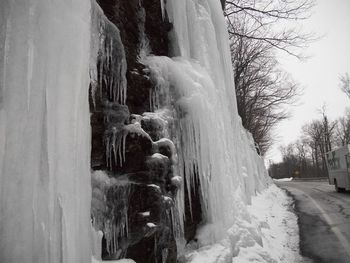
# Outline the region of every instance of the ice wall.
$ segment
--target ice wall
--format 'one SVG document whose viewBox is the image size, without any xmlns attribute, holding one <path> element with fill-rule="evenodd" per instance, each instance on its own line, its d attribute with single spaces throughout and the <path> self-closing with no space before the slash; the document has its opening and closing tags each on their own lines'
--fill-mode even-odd
<svg viewBox="0 0 350 263">
<path fill-rule="evenodd" d="M 65 0 L 20 0 L 16 1 L 2 0 L 0 4 L 0 227 L 0 262 L 52 263 L 57 262 L 91 262 L 90 235 L 90 197 L 91 193 L 90 174 L 90 127 L 88 99 L 90 39 L 90 1 L 82 0 L 69 1 Z"/>
<path fill-rule="evenodd" d="M 250 202 L 250 197 L 258 191 L 264 188 L 269 181 L 266 172 L 262 158 L 258 156 L 251 136 L 242 126 L 237 110 L 227 30 L 219 0 L 177 0 L 166 2 L 166 9 L 170 22 L 174 24 L 173 58 L 154 56 L 149 56 L 142 61 L 150 68 L 150 75 L 156 86 L 151 96 L 152 105 L 154 110 L 167 109 L 171 112 L 174 120 L 172 138 L 176 145 L 179 157 L 178 172 L 186 181 L 187 188 L 180 192 L 178 196 L 177 205 L 180 216 L 180 232 L 183 225 L 184 211 L 184 191 L 188 191 L 190 197 L 191 188 L 195 187 L 195 176 L 199 177 L 201 204 L 206 224 L 205 229 L 205 235 L 201 242 L 212 243 L 224 237 L 228 228 L 235 224 L 236 220 L 245 216 L 245 205 Z"/>
<path fill-rule="evenodd" d="M 125 55 L 117 28 L 103 17 L 98 6 L 91 9 L 90 1 L 80 0 L 20 0 L 16 1 L 2 0 L 0 4 L 0 262 L 54 263 L 59 262 L 91 262 L 91 242 L 94 238 L 94 248 L 100 252 L 101 232 L 92 237 L 90 219 L 91 188 L 90 175 L 90 114 L 88 102 L 88 86 L 92 85 L 93 99 L 102 98 L 93 87 L 102 86 L 112 104 L 103 104 L 112 118 L 117 105 L 126 103 Z M 156 86 L 151 95 L 152 108 L 156 111 L 154 116 L 150 113 L 144 114 L 143 118 L 157 119 L 160 115 L 169 125 L 163 133 L 175 142 L 178 158 L 171 160 L 175 153 L 170 154 L 171 184 L 180 185 L 179 175 L 186 179 L 188 188 L 179 191 L 176 203 L 179 217 L 175 229 L 179 238 L 183 234 L 184 204 L 184 192 L 195 186 L 195 176 L 199 176 L 201 199 L 207 231 L 202 231 L 201 241 L 214 242 L 224 236 L 227 229 L 234 224 L 237 217 L 244 217 L 244 207 L 250 200 L 250 196 L 265 186 L 267 181 L 262 159 L 256 153 L 252 138 L 241 126 L 236 107 L 226 27 L 219 0 L 161 0 L 163 20 L 168 16 L 173 25 L 173 52 L 174 58 L 140 55 L 141 62 L 148 67 L 149 76 Z M 171 141 L 165 139 L 149 144 L 152 151 Z M 114 140 L 111 149 L 123 151 L 125 134 L 122 145 Z M 139 65 L 139 69 L 133 71 L 134 76 L 148 71 Z M 173 220 L 159 220 L 166 228 Z M 127 225 L 129 218 L 121 217 L 123 224 Z M 125 161 L 123 154 L 117 161 Z M 135 123 L 127 128 L 138 127 Z M 128 160 L 130 167 L 133 160 Z"/>
</svg>

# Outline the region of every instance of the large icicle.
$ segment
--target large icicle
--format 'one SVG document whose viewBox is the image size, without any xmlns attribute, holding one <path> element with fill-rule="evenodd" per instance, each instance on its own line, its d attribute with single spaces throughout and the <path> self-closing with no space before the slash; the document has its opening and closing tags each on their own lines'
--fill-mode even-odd
<svg viewBox="0 0 350 263">
<path fill-rule="evenodd" d="M 90 197 L 91 193 L 90 174 L 90 127 L 88 98 L 90 39 L 90 1 L 82 0 L 69 1 L 55 0 L 20 0 L 16 1 L 2 0 L 0 4 L 0 262 L 57 263 L 67 262 L 84 263 L 91 261 L 90 235 Z"/>
</svg>

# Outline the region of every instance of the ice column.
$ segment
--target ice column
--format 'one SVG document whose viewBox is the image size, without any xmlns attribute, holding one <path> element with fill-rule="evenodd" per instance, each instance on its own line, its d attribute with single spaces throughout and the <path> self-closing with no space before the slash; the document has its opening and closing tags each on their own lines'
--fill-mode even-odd
<svg viewBox="0 0 350 263">
<path fill-rule="evenodd" d="M 175 132 L 172 138 L 176 145 L 179 158 L 179 172 L 186 180 L 188 188 L 179 193 L 178 209 L 183 215 L 184 191 L 190 192 L 190 186 L 194 187 L 195 175 L 199 176 L 202 208 L 209 231 L 205 242 L 214 242 L 225 236 L 226 230 L 234 224 L 237 217 L 244 216 L 245 211 L 241 211 L 250 200 L 251 195 L 264 187 L 268 181 L 262 158 L 257 155 L 252 138 L 243 128 L 237 111 L 233 76 L 228 41 L 228 34 L 219 0 L 168 0 L 165 5 L 170 20 L 174 26 L 172 34 L 175 40 L 172 44 L 175 57 L 171 59 L 166 57 L 149 56 L 143 61 L 150 68 L 150 77 L 156 84 L 151 100 L 154 109 L 168 108 L 172 113 L 176 121 L 175 126 Z"/>
<path fill-rule="evenodd" d="M 0 4 L 0 227 L 0 262 L 53 263 L 63 262 L 85 263 L 91 261 L 90 234 L 90 204 L 91 200 L 90 167 L 90 128 L 88 99 L 90 40 L 90 1 L 82 0 L 69 1 L 65 0 L 20 0 L 16 1 L 2 0 Z"/>
</svg>

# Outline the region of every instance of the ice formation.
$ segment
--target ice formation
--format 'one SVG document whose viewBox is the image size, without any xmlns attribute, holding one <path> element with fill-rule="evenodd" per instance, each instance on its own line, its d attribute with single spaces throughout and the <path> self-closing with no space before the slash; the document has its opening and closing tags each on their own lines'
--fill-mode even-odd
<svg viewBox="0 0 350 263">
<path fill-rule="evenodd" d="M 172 43 L 175 57 L 148 56 L 142 61 L 150 69 L 150 76 L 156 85 L 151 95 L 152 106 L 154 110 L 166 109 L 171 113 L 175 123 L 171 139 L 175 142 L 178 156 L 178 171 L 182 178 L 186 179 L 187 189 L 183 189 L 178 195 L 177 206 L 180 216 L 180 227 L 183 223 L 184 213 L 184 191 L 188 191 L 190 197 L 190 188 L 194 186 L 195 176 L 199 177 L 201 192 L 201 204 L 205 214 L 205 221 L 211 226 L 205 242 L 210 243 L 217 241 L 224 237 L 227 231 L 244 212 L 240 211 L 240 202 L 249 203 L 252 195 L 266 186 L 267 178 L 263 161 L 256 152 L 251 135 L 242 127 L 237 111 L 234 89 L 230 54 L 228 44 L 228 36 L 220 4 L 218 0 L 178 0 L 166 2 L 166 10 L 170 20 L 173 24 L 176 43 Z"/>
<path fill-rule="evenodd" d="M 206 224 L 198 234 L 201 243 L 212 243 L 224 237 L 231 226 L 246 214 L 244 208 L 253 194 L 266 186 L 267 180 L 263 160 L 257 155 L 251 135 L 244 130 L 239 119 L 236 107 L 227 32 L 219 0 L 161 0 L 163 18 L 167 14 L 174 27 L 173 58 L 151 56 L 146 35 L 140 47 L 140 59 L 148 68 L 150 77 L 156 86 L 150 96 L 150 104 L 155 112 L 136 117 L 130 125 L 114 125 L 130 113 L 119 115 L 114 108 L 124 106 L 126 99 L 126 59 L 118 28 L 108 21 L 96 3 L 84 0 L 65 1 L 23 0 L 16 1 L 2 0 L 0 4 L 0 240 L 0 259 L 4 262 L 55 263 L 61 262 L 70 263 L 91 262 L 92 253 L 100 260 L 102 233 L 91 228 L 90 210 L 91 204 L 91 174 L 90 167 L 91 133 L 88 89 L 91 84 L 93 104 L 103 96 L 97 92 L 97 86 L 107 92 L 109 101 L 105 106 L 110 136 L 106 136 L 106 156 L 122 166 L 125 159 L 125 142 L 128 135 L 150 136 L 140 127 L 140 120 L 156 122 L 162 128 L 164 136 L 152 142 L 153 152 L 149 162 L 168 157 L 172 165 L 171 184 L 184 188 L 182 181 L 186 180 L 187 189 L 179 191 L 175 209 L 171 212 L 178 239 L 182 239 L 184 214 L 184 193 L 194 186 L 195 176 L 199 177 L 201 192 L 201 203 Z M 121 180 L 115 181 L 102 172 L 94 172 L 93 177 L 94 197 L 92 201 L 93 223 L 103 230 L 107 241 L 107 250 L 119 253 L 120 240 L 128 234 L 128 184 Z M 110 204 L 105 201 L 108 194 L 115 196 L 120 202 Z M 172 207 L 173 198 L 163 195 L 163 202 Z M 106 209 L 114 210 L 113 216 L 109 218 L 105 214 Z M 159 186 L 149 182 L 148 187 L 161 191 Z M 148 222 L 147 226 L 152 229 L 158 227 L 154 222 Z M 162 154 L 162 147 L 170 151 L 169 157 Z M 167 257 L 168 249 L 163 249 L 163 259 Z"/>
<path fill-rule="evenodd" d="M 91 17 L 92 22 L 91 25 L 91 51 L 92 49 L 90 60 L 90 73 L 93 96 L 95 100 L 97 84 L 101 88 L 100 90 L 104 89 L 108 91 L 110 99 L 115 102 L 119 102 L 121 104 L 125 104 L 127 83 L 126 78 L 126 72 L 127 68 L 124 48 L 120 36 L 118 28 L 107 19 L 101 9 L 96 2 L 92 0 Z"/>
<path fill-rule="evenodd" d="M 0 262 L 52 263 L 59 262 L 91 262 L 90 219 L 91 186 L 90 179 L 90 125 L 88 100 L 90 40 L 90 1 L 82 0 L 69 1 L 55 0 L 21 0 L 17 1 L 4 0 L 0 2 L 0 155 Z"/>
</svg>

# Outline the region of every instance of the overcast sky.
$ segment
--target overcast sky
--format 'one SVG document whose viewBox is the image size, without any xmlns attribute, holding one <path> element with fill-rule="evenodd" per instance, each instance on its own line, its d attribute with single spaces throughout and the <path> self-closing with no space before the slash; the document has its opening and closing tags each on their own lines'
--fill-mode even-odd
<svg viewBox="0 0 350 263">
<path fill-rule="evenodd" d="M 280 145 L 285 145 L 297 139 L 301 133 L 301 128 L 303 124 L 314 119 L 320 118 L 320 113 L 317 111 L 325 102 L 330 119 L 334 119 L 340 117 L 344 112 L 346 107 L 350 107 L 350 99 L 343 93 L 339 90 L 339 75 L 348 72 L 350 75 L 350 0 L 317 0 L 317 5 L 314 9 L 313 16 L 307 21 L 302 22 L 305 30 L 314 32 L 325 37 L 310 45 L 307 54 L 312 56 L 307 61 L 303 62 L 290 57 L 281 56 L 281 64 L 293 77 L 296 81 L 300 83 L 304 90 L 298 106 L 291 109 L 292 117 L 279 125 L 275 131 L 277 141 L 266 157 L 267 162 L 270 158 L 275 162 L 282 160 L 278 149 Z"/>
</svg>

